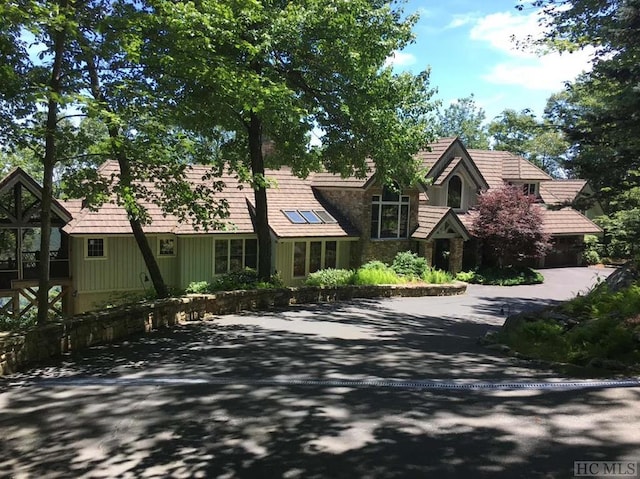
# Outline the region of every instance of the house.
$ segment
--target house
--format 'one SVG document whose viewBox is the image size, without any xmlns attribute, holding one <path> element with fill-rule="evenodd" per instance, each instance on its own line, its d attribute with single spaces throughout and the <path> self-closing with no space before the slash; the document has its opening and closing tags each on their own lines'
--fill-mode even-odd
<svg viewBox="0 0 640 479">
<path fill-rule="evenodd" d="M 372 167 L 365 178 L 345 178 L 327 173 L 315 173 L 304 179 L 297 178 L 286 168 L 266 172 L 277 186 L 268 190 L 268 213 L 272 242 L 272 267 L 288 285 L 300 285 L 308 274 L 322 268 L 352 268 L 372 259 L 391 261 L 397 252 L 409 250 L 417 252 L 438 268 L 456 271 L 474 266 L 478 260 L 471 230 L 473 211 L 479 193 L 508 183 L 520 186 L 537 198 L 544 215 L 544 228 L 554 239 L 554 249 L 539 266 L 579 265 L 581 246 L 585 234 L 598 234 L 602 231 L 589 219 L 600 212 L 596 207 L 582 213 L 567 205 L 577 198 L 594 194 L 582 180 L 555 180 L 529 162 L 508 152 L 467 150 L 458 138 L 443 138 L 418 156 L 428 174 L 424 184 L 398 191 L 378 184 Z M 53 201 L 54 225 L 52 237 L 52 283 L 60 289 L 57 300 L 64 300 L 65 311 L 76 313 L 96 308 L 118 296 L 151 288 L 146 267 L 133 237 L 125 211 L 114 203 L 105 203 L 96 211 L 86 208 L 81 200 Z M 241 187 L 234 177 L 227 175 L 220 178 L 226 185 L 223 194 L 229 205 L 229 214 L 224 228 L 204 232 L 164 214 L 156 205 L 147 205 L 153 223 L 144 227 L 166 283 L 181 290 L 194 281 L 210 280 L 215 275 L 257 265 L 258 249 L 253 219 L 254 209 L 252 189 Z M 40 186 L 18 168 L 0 182 L 0 301 L 0 313 L 19 309 L 18 304 L 26 298 L 33 305 L 35 279 L 38 266 Z M 190 183 L 197 185 L 208 171 L 206 166 L 193 166 L 188 172 Z M 101 166 L 100 172 L 108 176 L 117 171 L 117 163 L 110 161 Z"/>
</svg>

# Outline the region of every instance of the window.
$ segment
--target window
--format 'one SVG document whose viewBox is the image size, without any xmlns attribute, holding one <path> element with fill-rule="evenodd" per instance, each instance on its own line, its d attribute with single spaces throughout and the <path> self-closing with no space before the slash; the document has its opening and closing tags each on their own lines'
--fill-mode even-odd
<svg viewBox="0 0 640 479">
<path fill-rule="evenodd" d="M 294 224 L 313 224 L 334 223 L 338 223 L 334 217 L 324 210 L 313 210 L 309 209 L 303 210 L 282 210 L 282 213 Z"/>
<path fill-rule="evenodd" d="M 462 200 L 462 182 L 461 178 L 457 175 L 453 175 L 448 181 L 447 196 L 447 206 L 457 209 L 461 208 Z"/>
<path fill-rule="evenodd" d="M 297 224 L 305 224 L 306 222 L 304 218 L 298 211 L 294 210 L 283 210 L 283 213 L 292 223 Z"/>
<path fill-rule="evenodd" d="M 383 191 L 382 195 L 373 195 L 372 200 L 371 227 L 371 238 L 377 239 L 398 238 L 404 238 L 408 237 L 409 220 L 409 196 L 403 196 L 396 192 L 385 187 Z"/>
<path fill-rule="evenodd" d="M 165 257 L 175 256 L 176 252 L 175 246 L 175 238 L 168 237 L 166 238 L 159 238 L 158 245 L 158 256 Z"/>
<path fill-rule="evenodd" d="M 86 238 L 86 258 L 105 258 L 105 238 Z"/>
<path fill-rule="evenodd" d="M 300 210 L 299 213 L 303 216 L 307 223 L 312 224 L 318 224 L 322 223 L 322 221 L 313 211 L 309 210 Z"/>
<path fill-rule="evenodd" d="M 528 184 L 523 184 L 523 191 L 525 195 L 529 195 L 536 196 L 536 192 L 537 188 L 535 183 L 526 183 Z"/>
<path fill-rule="evenodd" d="M 256 268 L 257 264 L 257 239 L 221 239 L 215 240 L 214 249 L 214 274 L 223 274 L 248 268 Z"/>
<path fill-rule="evenodd" d="M 309 274 L 324 268 L 336 268 L 337 262 L 337 241 L 300 241 L 294 243 L 293 272 L 293 277 L 303 277 Z"/>
<path fill-rule="evenodd" d="M 294 277 L 298 277 L 305 276 L 306 272 L 306 242 L 294 242 L 294 256 L 293 273 Z"/>
</svg>

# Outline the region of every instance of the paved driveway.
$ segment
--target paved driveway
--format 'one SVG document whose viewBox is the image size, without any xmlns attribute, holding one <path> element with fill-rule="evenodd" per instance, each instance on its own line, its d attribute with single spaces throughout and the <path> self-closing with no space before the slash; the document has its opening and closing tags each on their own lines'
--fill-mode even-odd
<svg viewBox="0 0 640 479">
<path fill-rule="evenodd" d="M 586 288 L 594 279 L 595 269 L 546 270 L 547 284 L 533 287 L 501 288 L 472 286 L 464 297 L 373 300 L 295 308 L 286 311 L 216 317 L 207 322 L 190 324 L 110 347 L 97 348 L 76 357 L 0 382 L 0 476 L 35 477 L 285 477 L 289 478 L 356 477 L 387 478 L 418 477 L 572 477 L 573 460 L 640 460 L 640 388 L 553 390 L 454 389 L 413 387 L 405 382 L 454 380 L 457 386 L 485 381 L 559 381 L 553 372 L 476 347 L 476 338 L 502 323 L 501 309 L 519 310 L 562 299 Z M 380 381 L 386 378 L 406 381 L 402 384 Z"/>
</svg>

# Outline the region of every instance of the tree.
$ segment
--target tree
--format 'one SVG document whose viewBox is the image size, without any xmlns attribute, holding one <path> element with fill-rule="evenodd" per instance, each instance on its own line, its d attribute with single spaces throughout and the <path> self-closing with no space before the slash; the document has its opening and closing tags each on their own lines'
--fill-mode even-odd
<svg viewBox="0 0 640 479">
<path fill-rule="evenodd" d="M 490 123 L 488 130 L 494 142 L 493 149 L 509 151 L 530 161 L 548 173 L 553 176 L 559 177 L 568 145 L 559 129 L 549 121 L 544 120 L 540 121 L 530 110 L 526 109 L 519 112 L 511 109 L 506 109 Z"/>
<path fill-rule="evenodd" d="M 489 137 L 487 127 L 484 123 L 486 116 L 484 110 L 476 105 L 473 94 L 467 97 L 458 99 L 437 115 L 436 134 L 441 137 L 458 136 L 467 148 L 474 149 L 489 149 Z"/>
<path fill-rule="evenodd" d="M 598 186 L 605 188 L 605 200 L 611 200 L 619 190 L 640 186 L 639 176 L 632 173 L 640 169 L 640 139 L 637 133 L 640 129 L 640 93 L 637 86 L 640 82 L 640 63 L 636 60 L 640 54 L 640 0 L 623 0 L 614 2 L 607 0 L 562 1 L 542 0 L 532 3 L 546 11 L 546 35 L 537 41 L 539 45 L 561 51 L 571 51 L 589 46 L 594 48 L 591 72 L 584 74 L 568 86 L 566 94 L 555 97 L 550 107 L 551 113 L 571 144 L 571 153 L 566 166 L 576 174 L 583 176 Z"/>
<path fill-rule="evenodd" d="M 227 133 L 223 151 L 227 167 L 234 170 L 253 187 L 256 228 L 260 254 L 257 274 L 264 279 L 271 275 L 271 241 L 267 218 L 267 167 L 290 166 L 295 174 L 302 176 L 322 168 L 345 176 L 366 174 L 368 157 L 375 162 L 378 179 L 384 183 L 410 184 L 419 177 L 415 153 L 433 139 L 426 115 L 433 109 L 427 71 L 415 76 L 407 73 L 396 75 L 384 63 L 393 51 L 401 49 L 411 41 L 414 17 L 406 17 L 388 1 L 355 0 L 343 3 L 328 0 L 235 2 L 225 1 L 177 2 L 164 0 L 153 3 L 153 23 L 149 24 L 145 37 L 152 40 L 140 45 L 140 55 L 150 70 L 163 72 L 160 84 L 175 100 L 182 124 L 202 133 L 216 125 Z M 310 145 L 310 135 L 313 130 L 322 132 L 321 145 Z M 266 156 L 263 146 L 267 141 L 273 146 Z"/>
<path fill-rule="evenodd" d="M 545 233 L 542 228 L 543 221 L 541 209 L 536 205 L 534 196 L 527 195 L 519 188 L 511 186 L 506 186 L 499 189 L 493 189 L 479 196 L 477 206 L 477 215 L 474 219 L 472 227 L 472 234 L 481 240 L 487 261 L 497 265 L 502 268 L 519 263 L 529 258 L 537 258 L 543 256 L 549 247 L 549 235 Z"/>
</svg>

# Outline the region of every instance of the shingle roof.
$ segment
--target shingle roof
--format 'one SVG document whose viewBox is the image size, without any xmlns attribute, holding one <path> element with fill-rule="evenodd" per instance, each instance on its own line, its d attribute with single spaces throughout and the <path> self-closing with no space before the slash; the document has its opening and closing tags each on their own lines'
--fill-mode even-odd
<svg viewBox="0 0 640 479">
<path fill-rule="evenodd" d="M 571 235 L 598 234 L 602 233 L 602 229 L 579 212 L 570 208 L 565 208 L 558 210 L 543 209 L 543 230 L 552 235 Z"/>
<path fill-rule="evenodd" d="M 435 164 L 451 146 L 457 139 L 457 137 L 447 137 L 445 138 L 441 138 L 429 145 L 429 151 L 425 150 L 419 151 L 416 155 L 417 158 L 421 160 L 423 168 L 430 170 Z"/>
<path fill-rule="evenodd" d="M 490 188 L 501 188 L 505 183 L 503 177 L 503 163 L 504 159 L 510 157 L 511 153 L 502 151 L 484 150 L 472 150 L 467 151 L 487 182 Z"/>
<path fill-rule="evenodd" d="M 424 201 L 420 201 L 418 213 L 418 227 L 411 236 L 412 239 L 417 239 L 428 240 L 441 224 L 449 217 L 464 236 L 468 236 L 468 232 L 464 225 L 460 222 L 452 209 L 448 207 L 430 206 Z"/>
<path fill-rule="evenodd" d="M 550 176 L 542 170 L 525 159 L 510 153 L 509 155 L 503 157 L 503 167 L 502 176 L 504 180 L 529 180 L 538 181 L 553 180 Z"/>
<path fill-rule="evenodd" d="M 269 223 L 275 234 L 280 237 L 323 236 L 357 236 L 358 234 L 351 224 L 335 211 L 315 193 L 311 185 L 311 179 L 300 179 L 294 176 L 287 167 L 280 170 L 269 170 L 265 172 L 267 177 L 275 180 L 276 186 L 267 190 Z M 180 223 L 177 217 L 170 215 L 164 215 L 159 207 L 150 203 L 143 203 L 152 219 L 151 224 L 143 226 L 144 232 L 157 234 L 170 233 L 176 234 L 235 233 L 254 233 L 252 210 L 254 199 L 253 190 L 247 185 L 242 185 L 235 177 L 224 173 L 219 179 L 225 182 L 225 187 L 220 196 L 228 202 L 229 217 L 222 220 L 223 226 L 206 232 L 202 229 L 197 229 L 190 223 Z M 96 212 L 83 207 L 81 200 L 71 200 L 66 203 L 73 212 L 73 220 L 64 228 L 68 234 L 131 234 L 131 228 L 126 213 L 123 208 L 112 202 L 103 204 Z M 307 209 L 328 211 L 338 222 L 331 224 L 292 224 L 282 213 L 282 209 Z M 194 186 L 207 182 L 202 178 L 211 168 L 197 165 L 187 170 L 187 178 Z M 100 172 L 106 175 L 117 172 L 117 163 L 109 162 L 101 167 Z"/>
<path fill-rule="evenodd" d="M 552 210 L 539 206 L 535 206 L 541 208 L 543 220 L 543 230 L 547 233 L 553 236 L 595 234 L 599 234 L 603 231 L 590 220 L 579 212 L 570 208 L 566 208 L 559 210 Z M 466 213 L 457 214 L 460 220 L 469 231 L 472 231 L 472 227 L 474 219 L 477 215 L 477 211 L 473 210 Z"/>
<path fill-rule="evenodd" d="M 277 236 L 282 238 L 305 237 L 338 237 L 359 236 L 358 231 L 336 210 L 317 193 L 312 187 L 313 182 L 311 178 L 301 179 L 294 176 L 289 168 L 282 168 L 278 170 L 270 170 L 266 172 L 267 177 L 276 181 L 276 186 L 268 190 L 268 219 L 270 227 Z M 336 219 L 337 223 L 303 224 L 294 224 L 281 211 L 290 209 L 299 210 L 325 210 Z M 253 206 L 253 197 L 249 200 Z"/>
<path fill-rule="evenodd" d="M 446 181 L 449 176 L 462 160 L 462 157 L 454 157 L 449 163 L 442 172 L 435 180 L 433 184 L 437 186 L 442 185 Z"/>
<path fill-rule="evenodd" d="M 562 204 L 569 203 L 575 200 L 578 195 L 587 184 L 586 180 L 576 179 L 578 180 L 557 180 L 542 182 L 540 184 L 540 195 L 545 204 Z"/>
</svg>

